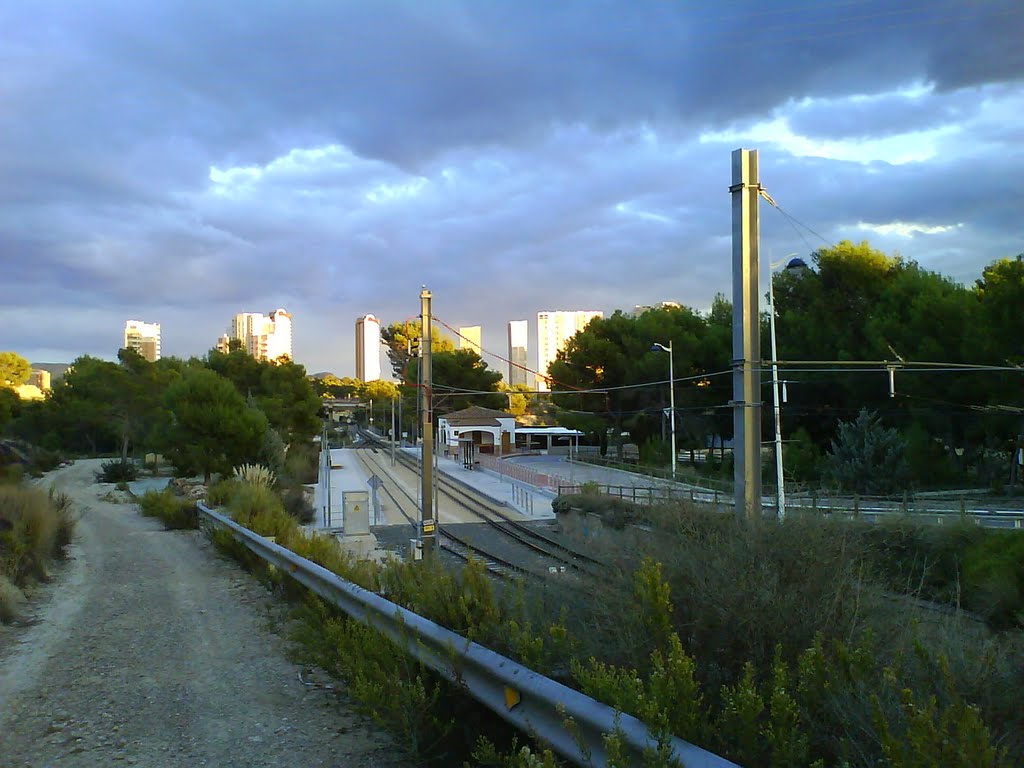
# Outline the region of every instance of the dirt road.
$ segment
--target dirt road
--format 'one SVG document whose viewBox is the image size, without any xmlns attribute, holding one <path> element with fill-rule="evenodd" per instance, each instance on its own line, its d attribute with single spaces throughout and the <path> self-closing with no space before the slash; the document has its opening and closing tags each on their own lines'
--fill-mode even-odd
<svg viewBox="0 0 1024 768">
<path fill-rule="evenodd" d="M 111 487 L 91 483 L 98 462 L 81 462 L 53 473 L 47 481 L 72 496 L 81 515 L 70 559 L 37 609 L 37 622 L 28 628 L 0 629 L 0 767 L 125 765 L 160 766 L 411 766 L 382 731 L 355 714 L 331 692 L 299 682 L 299 668 L 284 658 L 284 641 L 269 628 L 277 611 L 265 590 L 196 532 L 165 532 L 157 522 L 139 517 L 136 505 L 110 503 L 97 498 Z"/>
</svg>

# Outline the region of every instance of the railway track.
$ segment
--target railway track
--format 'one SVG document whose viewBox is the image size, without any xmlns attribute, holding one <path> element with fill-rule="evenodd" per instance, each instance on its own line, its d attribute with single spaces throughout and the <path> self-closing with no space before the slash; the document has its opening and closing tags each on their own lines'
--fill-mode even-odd
<svg viewBox="0 0 1024 768">
<path fill-rule="evenodd" d="M 502 579 L 508 579 L 521 576 L 537 576 L 533 572 L 483 549 L 456 535 L 438 525 L 439 544 L 443 549 L 464 562 L 468 562 L 472 557 L 481 560 L 490 574 Z M 418 520 L 405 509 L 405 503 L 411 504 L 413 510 L 417 510 L 417 502 L 406 489 L 397 483 L 390 483 L 382 486 L 382 490 L 393 502 L 396 508 L 409 524 L 414 532 L 418 531 Z M 376 474 L 379 469 L 365 457 L 364 452 L 360 450 L 356 454 L 368 473 Z M 395 488 L 400 492 L 401 498 L 391 489 Z M 377 448 L 369 448 L 373 453 L 377 454 Z"/>
<path fill-rule="evenodd" d="M 568 569 L 581 574 L 596 577 L 604 577 L 605 565 L 599 560 L 572 548 L 514 519 L 492 499 L 438 472 L 435 476 L 438 491 L 465 510 L 478 520 L 488 525 L 503 536 L 548 562 L 548 568 L 554 567 L 560 571 Z M 396 452 L 396 460 L 416 474 L 420 475 L 420 460 L 403 452 Z M 385 442 L 371 433 L 360 431 L 360 437 L 373 452 L 387 446 Z M 439 529 L 446 538 L 459 543 L 452 533 L 439 525 Z M 533 572 L 505 561 L 509 565 L 523 572 Z M 499 561 L 503 560 L 488 553 L 485 557 Z"/>
</svg>

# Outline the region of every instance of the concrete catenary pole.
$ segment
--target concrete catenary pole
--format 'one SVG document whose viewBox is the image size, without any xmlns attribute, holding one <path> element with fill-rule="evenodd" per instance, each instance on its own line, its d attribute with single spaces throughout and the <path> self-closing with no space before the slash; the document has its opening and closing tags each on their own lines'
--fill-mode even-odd
<svg viewBox="0 0 1024 768">
<path fill-rule="evenodd" d="M 733 280 L 733 388 L 734 432 L 733 443 L 736 516 L 741 521 L 758 521 L 761 515 L 761 418 L 760 367 L 761 363 L 758 302 L 759 280 L 759 183 L 757 150 L 736 149 L 732 154 L 732 184 L 730 188 L 732 200 Z"/>
<path fill-rule="evenodd" d="M 433 514 L 433 455 L 434 451 L 432 413 L 432 335 L 431 294 L 424 286 L 421 292 L 421 357 L 420 361 L 421 377 L 422 450 L 421 465 L 421 532 L 424 558 L 432 556 L 436 539 L 436 524 Z"/>
</svg>

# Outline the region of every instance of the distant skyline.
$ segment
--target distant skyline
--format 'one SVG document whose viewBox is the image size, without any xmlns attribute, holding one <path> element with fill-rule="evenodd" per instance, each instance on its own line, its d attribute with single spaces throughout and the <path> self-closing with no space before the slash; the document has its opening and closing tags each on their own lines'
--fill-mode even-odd
<svg viewBox="0 0 1024 768">
<path fill-rule="evenodd" d="M 239 306 L 286 307 L 296 316 L 293 356 L 311 372 L 355 373 L 352 320 L 371 306 L 384 325 L 418 316 L 421 285 L 433 291 L 435 315 L 452 327 L 482 323 L 484 350 L 507 352 L 506 323 L 550 307 L 594 307 L 606 313 L 670 300 L 705 311 L 730 285 L 730 151 L 739 147 L 760 149 L 761 183 L 788 215 L 761 205 L 762 264 L 844 239 L 863 240 L 969 285 L 989 262 L 1023 252 L 1024 6 L 1017 0 L 898 5 L 882 0 L 772 4 L 743 0 L 723 5 L 637 0 L 495 0 L 486 3 L 451 0 L 264 4 L 170 0 L 43 4 L 0 1 L 0 347 L 35 361 L 66 362 L 83 353 L 112 359 L 125 318 L 159 318 L 163 356 L 203 355 Z M 485 356 L 488 366 L 505 374 L 505 364 Z"/>
</svg>

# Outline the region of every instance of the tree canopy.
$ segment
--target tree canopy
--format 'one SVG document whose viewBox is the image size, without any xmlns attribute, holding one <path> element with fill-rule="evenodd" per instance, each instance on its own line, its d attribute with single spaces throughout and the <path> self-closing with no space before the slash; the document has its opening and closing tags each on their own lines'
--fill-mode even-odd
<svg viewBox="0 0 1024 768">
<path fill-rule="evenodd" d="M 27 382 L 31 374 L 31 366 L 28 360 L 13 352 L 5 351 L 0 353 L 0 387 L 17 387 Z"/>
<path fill-rule="evenodd" d="M 415 377 L 409 379 L 408 369 L 410 361 L 419 354 L 419 349 L 422 325 L 419 317 L 391 324 L 381 330 L 381 338 L 388 348 L 387 353 L 395 378 L 402 382 L 411 383 L 416 381 Z M 455 351 L 455 343 L 447 336 L 434 327 L 432 334 L 433 350 L 435 354 Z"/>
<path fill-rule="evenodd" d="M 167 434 L 166 453 L 179 471 L 202 473 L 208 482 L 213 472 L 226 473 L 260 453 L 268 426 L 267 418 L 259 408 L 247 406 L 245 400 L 229 380 L 208 369 L 197 368 L 190 370 L 167 388 L 164 400 L 172 415 Z"/>
</svg>

